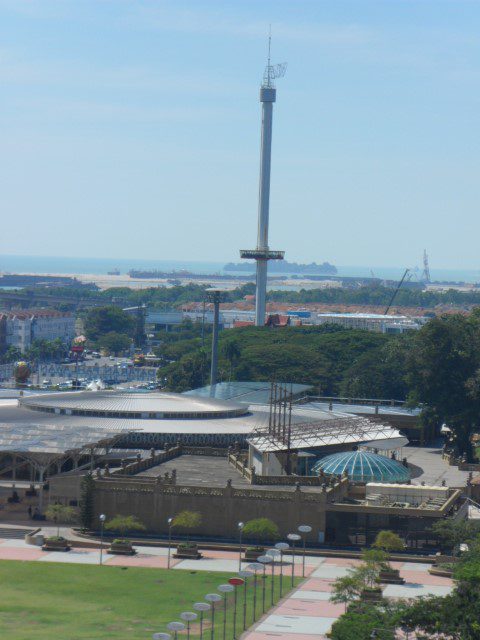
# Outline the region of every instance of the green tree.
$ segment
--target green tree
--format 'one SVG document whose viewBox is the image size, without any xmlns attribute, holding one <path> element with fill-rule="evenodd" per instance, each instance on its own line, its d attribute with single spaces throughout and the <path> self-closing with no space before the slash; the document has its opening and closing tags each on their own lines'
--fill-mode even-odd
<svg viewBox="0 0 480 640">
<path fill-rule="evenodd" d="M 431 530 L 440 542 L 442 549 L 447 550 L 454 550 L 458 548 L 461 543 L 471 543 L 480 532 L 480 526 L 476 521 L 460 520 L 456 520 L 452 518 L 446 518 L 435 522 L 432 526 Z"/>
<path fill-rule="evenodd" d="M 258 519 L 253 519 L 246 522 L 243 529 L 243 535 L 247 538 L 253 539 L 260 543 L 264 543 L 268 541 L 272 541 L 280 537 L 279 529 L 275 522 L 274 522 L 268 518 L 256 518 Z"/>
<path fill-rule="evenodd" d="M 444 597 L 419 598 L 402 612 L 402 623 L 414 628 L 419 637 L 432 639 L 441 638 L 448 638 L 452 640 L 478 640 L 480 636 L 480 542 L 474 541 L 472 551 L 461 560 L 458 567 L 455 571 L 456 585 L 452 593 Z"/>
<path fill-rule="evenodd" d="M 73 507 L 60 504 L 52 504 L 48 506 L 45 512 L 47 519 L 54 521 L 57 528 L 57 539 L 59 536 L 60 524 L 67 524 L 73 522 L 76 518 L 77 515 L 75 510 Z"/>
<path fill-rule="evenodd" d="M 172 527 L 186 530 L 187 534 L 187 540 L 189 540 L 191 530 L 198 529 L 202 521 L 202 515 L 198 512 L 187 510 L 182 511 L 173 518 Z"/>
<path fill-rule="evenodd" d="M 110 333 L 124 334 L 132 338 L 135 328 L 135 323 L 134 319 L 120 308 L 115 306 L 107 306 L 103 307 L 96 307 L 88 311 L 84 322 L 85 334 L 88 339 L 95 343 L 101 336 Z"/>
<path fill-rule="evenodd" d="M 80 508 L 80 521 L 83 528 L 88 530 L 92 528 L 94 513 L 94 498 L 95 482 L 91 473 L 88 473 L 82 478 L 80 490 L 80 500 L 79 504 Z"/>
<path fill-rule="evenodd" d="M 241 348 L 236 340 L 232 339 L 233 340 L 226 340 L 223 345 L 223 352 L 228 361 L 230 365 L 230 380 L 231 378 L 234 365 L 239 361 L 241 354 Z"/>
<path fill-rule="evenodd" d="M 438 417 L 441 422 L 446 422 L 453 432 L 452 445 L 459 455 L 464 455 L 469 462 L 473 460 L 471 437 L 478 425 L 478 417 L 480 413 L 480 384 L 478 372 L 480 365 L 480 314 L 475 310 L 470 317 L 451 315 L 431 320 L 417 333 L 408 361 L 408 372 L 407 379 L 410 389 L 409 399 L 414 404 L 425 403 Z"/>
<path fill-rule="evenodd" d="M 404 550 L 405 546 L 404 541 L 395 533 L 391 531 L 387 530 L 381 530 L 377 535 L 373 547 L 382 551 L 389 557 L 392 552 Z"/>
<path fill-rule="evenodd" d="M 117 333 L 112 331 L 101 336 L 96 342 L 97 348 L 104 350 L 111 354 L 117 355 L 122 352 L 126 351 L 131 346 L 131 339 L 127 334 Z"/>
<path fill-rule="evenodd" d="M 372 589 L 377 587 L 377 580 L 382 569 L 386 567 L 387 556 L 386 552 L 381 549 L 371 548 L 362 550 L 362 564 L 360 565 L 352 571 L 351 575 L 363 582 L 365 589 Z"/>
<path fill-rule="evenodd" d="M 142 522 L 136 517 L 131 515 L 127 516 L 122 515 L 118 515 L 106 522 L 105 529 L 110 531 L 119 532 L 123 539 L 125 539 L 127 534 L 136 531 L 144 531 L 146 528 Z"/>
<path fill-rule="evenodd" d="M 398 637 L 396 633 L 400 616 L 400 605 L 393 606 L 388 603 L 383 603 L 380 607 L 374 604 L 370 604 L 353 602 L 349 607 L 346 613 L 335 621 L 328 636 L 332 640 L 370 640 L 373 631 L 378 630 L 378 640 L 393 640 Z"/>
<path fill-rule="evenodd" d="M 348 604 L 352 602 L 359 597 L 364 583 L 358 578 L 360 577 L 351 573 L 336 580 L 333 585 L 332 595 L 329 600 L 334 603 L 340 603 L 345 605 L 345 612 L 347 609 Z"/>
<path fill-rule="evenodd" d="M 39 339 L 33 340 L 26 354 L 27 360 L 43 361 L 41 362 L 58 360 L 65 356 L 68 350 L 67 346 L 61 341 L 63 340 L 57 338 L 56 340 L 50 341 L 43 339 Z"/>
<path fill-rule="evenodd" d="M 22 358 L 22 354 L 20 350 L 16 347 L 10 346 L 0 357 L 0 363 L 2 364 L 16 362 Z"/>
<path fill-rule="evenodd" d="M 210 361 L 207 351 L 203 349 L 199 349 L 198 351 L 192 354 L 182 357 L 179 362 L 169 366 L 158 372 L 158 376 L 166 376 L 168 388 L 180 392 L 203 386 L 206 382 Z"/>
</svg>

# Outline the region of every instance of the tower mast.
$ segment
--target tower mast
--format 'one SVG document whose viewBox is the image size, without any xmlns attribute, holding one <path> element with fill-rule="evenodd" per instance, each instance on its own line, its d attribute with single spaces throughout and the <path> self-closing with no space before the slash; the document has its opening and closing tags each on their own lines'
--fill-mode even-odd
<svg viewBox="0 0 480 640">
<path fill-rule="evenodd" d="M 286 69 L 286 63 L 271 66 L 270 54 L 271 46 L 271 35 L 269 35 L 268 44 L 268 57 L 260 92 L 260 101 L 262 105 L 262 115 L 260 165 L 257 244 L 256 249 L 252 250 L 240 250 L 241 258 L 256 260 L 256 305 L 255 322 L 256 326 L 265 326 L 266 302 L 267 266 L 269 259 L 283 259 L 284 251 L 270 251 L 268 244 L 269 209 L 270 191 L 271 156 L 272 134 L 273 104 L 276 100 L 276 91 L 274 83 L 275 79 L 284 76 Z"/>
<path fill-rule="evenodd" d="M 424 249 L 423 262 L 424 267 L 423 272 L 423 280 L 428 284 L 431 280 L 429 265 L 428 255 L 427 254 L 426 249 Z"/>
</svg>

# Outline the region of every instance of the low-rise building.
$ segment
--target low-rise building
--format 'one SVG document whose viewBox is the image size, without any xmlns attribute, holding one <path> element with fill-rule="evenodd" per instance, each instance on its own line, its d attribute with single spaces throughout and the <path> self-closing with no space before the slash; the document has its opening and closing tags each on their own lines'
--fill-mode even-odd
<svg viewBox="0 0 480 640">
<path fill-rule="evenodd" d="M 320 313 L 311 317 L 311 324 L 337 324 L 348 329 L 360 329 L 385 333 L 404 333 L 405 331 L 418 330 L 425 323 L 426 319 L 421 317 L 415 318 L 402 315 L 388 315 L 368 313 Z"/>
<path fill-rule="evenodd" d="M 10 347 L 15 347 L 23 353 L 29 348 L 34 340 L 39 339 L 51 341 L 58 339 L 68 345 L 75 336 L 75 318 L 70 312 L 63 312 L 47 309 L 29 309 L 4 312 L 0 314 L 0 324 L 2 328 L 0 332 L 0 351 L 4 351 Z"/>
</svg>

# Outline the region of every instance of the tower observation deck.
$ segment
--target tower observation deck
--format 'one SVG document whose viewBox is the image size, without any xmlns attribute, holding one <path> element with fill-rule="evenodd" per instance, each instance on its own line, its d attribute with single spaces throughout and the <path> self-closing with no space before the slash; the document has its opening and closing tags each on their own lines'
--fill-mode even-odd
<svg viewBox="0 0 480 640">
<path fill-rule="evenodd" d="M 264 326 L 265 322 L 266 304 L 267 267 L 269 259 L 282 260 L 285 252 L 269 250 L 268 240 L 271 160 L 273 104 L 276 100 L 276 92 L 274 80 L 284 75 L 286 70 L 286 63 L 271 66 L 270 59 L 270 50 L 271 40 L 269 36 L 268 60 L 260 90 L 260 101 L 262 105 L 262 117 L 259 190 L 258 221 L 257 245 L 255 249 L 240 251 L 240 257 L 246 259 L 254 259 L 256 263 L 256 307 L 255 322 L 256 326 Z"/>
</svg>

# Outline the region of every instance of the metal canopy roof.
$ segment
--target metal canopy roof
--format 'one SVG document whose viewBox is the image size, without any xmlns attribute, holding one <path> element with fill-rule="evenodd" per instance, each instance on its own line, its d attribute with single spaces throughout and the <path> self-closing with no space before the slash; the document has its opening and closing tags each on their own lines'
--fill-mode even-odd
<svg viewBox="0 0 480 640">
<path fill-rule="evenodd" d="M 221 400 L 233 400 L 238 403 L 259 404 L 268 404 L 270 398 L 271 386 L 271 382 L 233 381 L 216 383 L 213 387 L 209 385 L 184 392 L 182 395 L 190 396 L 209 397 Z M 281 383 L 286 385 L 295 398 L 296 396 L 303 395 L 314 388 L 310 385 L 292 383 Z"/>
<path fill-rule="evenodd" d="M 114 431 L 86 426 L 66 426 L 61 424 L 9 423 L 2 423 L 0 430 L 0 453 L 14 453 L 26 458 L 42 460 L 54 459 L 75 453 L 81 453 L 86 452 L 93 447 L 102 447 L 112 444 L 126 433 L 126 431 Z"/>
<path fill-rule="evenodd" d="M 408 444 L 408 440 L 402 436 L 400 432 L 392 427 L 375 422 L 363 417 L 335 414 L 335 417 L 330 414 L 329 419 L 323 420 L 312 420 L 304 422 L 296 422 L 292 420 L 291 428 L 290 449 L 296 450 L 343 444 L 358 444 L 366 442 L 371 446 L 379 442 L 388 442 L 392 440 L 395 444 L 392 448 Z M 270 433 L 268 429 L 268 424 L 264 424 L 255 428 L 248 442 L 261 452 L 268 452 L 288 450 L 288 444 Z"/>
<path fill-rule="evenodd" d="M 210 398 L 201 398 L 166 392 L 154 392 L 142 394 L 113 390 L 57 393 L 52 393 L 44 395 L 34 395 L 20 399 L 19 403 L 22 407 L 59 413 L 66 412 L 83 415 L 91 414 L 100 417 L 112 414 L 123 414 L 116 417 L 134 417 L 138 418 L 151 417 L 152 419 L 173 418 L 177 416 L 181 418 L 224 417 L 234 417 L 248 413 L 247 406 Z"/>
</svg>

